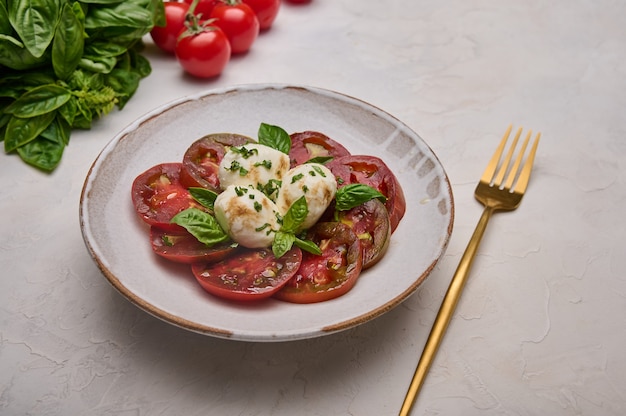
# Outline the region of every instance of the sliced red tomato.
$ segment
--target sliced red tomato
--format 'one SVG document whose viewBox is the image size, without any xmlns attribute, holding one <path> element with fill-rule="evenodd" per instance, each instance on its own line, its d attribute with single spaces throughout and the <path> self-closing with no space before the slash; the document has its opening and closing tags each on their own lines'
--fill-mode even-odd
<svg viewBox="0 0 626 416">
<path fill-rule="evenodd" d="M 271 296 L 289 281 L 299 268 L 302 260 L 302 251 L 298 248 L 293 248 L 278 259 L 273 254 L 271 249 L 254 249 L 238 248 L 236 252 L 223 260 L 216 263 L 197 263 L 192 265 L 192 272 L 200 284 L 207 292 L 223 298 L 241 301 L 249 301 L 263 299 Z"/>
<path fill-rule="evenodd" d="M 244 0 L 242 1 L 252 8 L 256 15 L 260 25 L 260 30 L 266 30 L 270 28 L 278 14 L 281 2 L 280 0 Z"/>
<path fill-rule="evenodd" d="M 187 12 L 189 8 L 188 4 L 171 1 L 166 1 L 164 4 L 165 18 L 166 22 L 165 26 L 156 26 L 151 30 L 150 34 L 155 44 L 161 49 L 170 53 L 174 53 L 178 36 L 183 29 Z"/>
<path fill-rule="evenodd" d="M 191 196 L 188 190 L 180 183 L 180 174 L 182 167 L 182 163 L 165 163 L 154 166 L 136 177 L 131 187 L 131 196 L 136 211 L 144 222 L 170 230 L 179 230 L 183 228 L 175 224 L 170 224 L 170 220 L 178 213 L 190 207 L 202 208 Z"/>
<path fill-rule="evenodd" d="M 399 182 L 396 177 L 386 164 L 379 158 L 375 156 L 359 155 L 351 155 L 334 159 L 326 165 L 333 173 L 337 178 L 339 187 L 354 183 L 361 183 L 373 187 L 383 194 L 387 199 L 385 205 L 389 213 L 391 228 L 391 232 L 395 231 L 406 210 L 406 202 L 404 194 Z"/>
<path fill-rule="evenodd" d="M 292 143 L 289 155 L 292 167 L 302 164 L 316 157 L 330 157 L 337 158 L 350 155 L 350 152 L 342 145 L 324 134 L 314 131 L 303 131 L 305 132 L 294 133 L 290 135 Z"/>
<path fill-rule="evenodd" d="M 168 260 L 180 263 L 215 262 L 222 260 L 234 251 L 235 249 L 231 242 L 220 243 L 210 247 L 199 241 L 192 235 L 185 230 L 166 230 L 160 227 L 152 226 L 150 230 L 150 238 L 153 251 L 158 255 Z"/>
<path fill-rule="evenodd" d="M 277 299 L 295 303 L 312 303 L 324 301 L 336 298 L 348 292 L 355 284 L 362 269 L 362 258 L 359 240 L 351 228 L 340 222 L 317 223 L 317 224 L 309 230 L 307 238 L 315 242 L 322 249 L 322 255 L 317 255 L 306 252 L 303 253 L 302 264 L 296 273 L 283 288 L 274 295 Z"/>
<path fill-rule="evenodd" d="M 369 268 L 378 262 L 384 255 L 389 245 L 391 233 L 390 221 L 388 212 L 384 204 L 376 198 L 347 211 L 338 211 L 337 216 L 338 220 L 352 228 L 359 240 L 361 247 L 363 259 L 363 269 Z"/>
<path fill-rule="evenodd" d="M 238 146 L 255 141 L 252 138 L 242 135 L 227 133 L 219 133 L 205 136 L 195 141 L 186 151 L 183 158 L 183 169 L 181 173 L 181 182 L 188 187 L 203 187 L 215 191 L 219 191 L 219 183 L 218 174 L 219 164 L 228 150 L 232 146 Z"/>
<path fill-rule="evenodd" d="M 210 15 L 210 19 L 216 19 L 214 24 L 222 29 L 226 35 L 230 44 L 233 55 L 234 54 L 247 52 L 250 48 L 258 36 L 260 29 L 259 21 L 251 7 L 239 0 L 223 0 L 215 5 Z"/>
</svg>

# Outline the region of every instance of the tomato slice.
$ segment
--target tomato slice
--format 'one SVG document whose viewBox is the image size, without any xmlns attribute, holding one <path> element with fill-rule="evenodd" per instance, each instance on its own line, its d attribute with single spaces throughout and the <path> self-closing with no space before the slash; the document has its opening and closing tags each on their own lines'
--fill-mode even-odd
<svg viewBox="0 0 626 416">
<path fill-rule="evenodd" d="M 298 248 L 293 248 L 277 259 L 269 248 L 257 249 L 238 248 L 237 251 L 223 260 L 216 263 L 197 263 L 192 265 L 192 272 L 202 287 L 211 294 L 228 299 L 242 301 L 249 301 L 262 299 L 270 297 L 289 281 L 299 268 L 302 260 L 302 251 Z"/>
<path fill-rule="evenodd" d="M 164 163 L 155 166 L 137 176 L 132 185 L 131 196 L 136 211 L 142 220 L 149 224 L 169 230 L 182 230 L 183 228 L 175 224 L 170 224 L 170 220 L 178 213 L 190 207 L 202 208 L 191 196 L 188 190 L 180 183 L 180 176 L 182 167 L 182 163 Z"/>
<path fill-rule="evenodd" d="M 363 259 L 363 269 L 369 268 L 378 262 L 384 255 L 389 245 L 391 233 L 391 229 L 389 215 L 385 205 L 380 201 L 375 199 L 366 202 L 356 207 L 346 211 L 339 211 L 336 213 L 339 221 L 349 226 L 355 233 L 359 240 L 361 247 Z"/>
<path fill-rule="evenodd" d="M 290 135 L 292 143 L 291 149 L 289 153 L 291 164 L 291 168 L 304 163 L 315 157 L 331 157 L 336 158 L 350 155 L 350 152 L 342 145 L 324 134 L 314 131 L 303 131 L 305 132 L 294 133 Z"/>
<path fill-rule="evenodd" d="M 238 134 L 226 133 L 218 133 L 205 136 L 192 143 L 185 153 L 183 159 L 183 170 L 181 174 L 181 182 L 188 187 L 203 187 L 215 191 L 219 191 L 219 183 L 218 174 L 219 164 L 228 150 L 232 146 L 239 146 L 248 143 L 255 142 L 252 138 Z"/>
<path fill-rule="evenodd" d="M 171 261 L 180 263 L 215 262 L 222 260 L 236 250 L 230 241 L 217 244 L 210 247 L 199 241 L 192 235 L 185 230 L 166 230 L 160 227 L 152 226 L 150 230 L 150 238 L 153 251 L 158 255 Z"/>
<path fill-rule="evenodd" d="M 361 183 L 373 187 L 387 197 L 385 205 L 389 213 L 391 228 L 391 232 L 394 232 L 405 213 L 406 209 L 406 200 L 400 184 L 396 177 L 386 164 L 379 158 L 375 156 L 361 155 L 351 155 L 334 159 L 326 164 L 326 165 L 338 179 L 338 187 L 354 183 Z"/>
<path fill-rule="evenodd" d="M 309 230 L 307 238 L 315 242 L 322 250 L 322 255 L 315 255 L 307 252 L 303 253 L 302 263 L 297 272 L 281 290 L 273 296 L 281 300 L 296 303 L 311 303 L 324 301 L 336 298 L 348 292 L 355 284 L 362 269 L 362 258 L 359 240 L 350 227 L 340 222 L 326 222 L 317 224 Z"/>
</svg>

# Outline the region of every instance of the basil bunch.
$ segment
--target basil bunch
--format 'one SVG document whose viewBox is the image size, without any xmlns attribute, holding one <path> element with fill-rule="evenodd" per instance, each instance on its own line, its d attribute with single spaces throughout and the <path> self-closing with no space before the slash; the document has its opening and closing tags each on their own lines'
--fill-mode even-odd
<svg viewBox="0 0 626 416">
<path fill-rule="evenodd" d="M 5 153 L 17 153 L 26 163 L 48 172 L 53 171 L 60 161 L 72 129 L 90 129 L 92 121 L 111 111 L 116 106 L 121 110 L 135 92 L 141 79 L 150 74 L 151 68 L 146 58 L 141 55 L 142 37 L 156 25 L 165 25 L 163 0 L 0 0 L 0 141 L 4 141 Z"/>
</svg>

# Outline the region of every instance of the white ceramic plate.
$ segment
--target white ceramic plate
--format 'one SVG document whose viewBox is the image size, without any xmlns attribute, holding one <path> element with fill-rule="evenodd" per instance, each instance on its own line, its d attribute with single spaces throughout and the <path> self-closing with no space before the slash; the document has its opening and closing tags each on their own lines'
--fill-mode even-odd
<svg viewBox="0 0 626 416">
<path fill-rule="evenodd" d="M 80 204 L 81 229 L 87 248 L 100 269 L 112 285 L 129 300 L 152 315 L 186 329 L 217 337 L 250 341 L 282 341 L 315 337 L 350 328 L 379 316 L 397 305 L 411 295 L 430 273 L 445 250 L 452 230 L 454 207 L 450 184 L 443 168 L 434 153 L 418 135 L 391 115 L 362 101 L 334 92 L 311 87 L 265 84 L 240 86 L 206 92 L 174 101 L 147 114 L 119 133 L 103 150 L 93 164 L 84 184 Z M 153 254 L 149 243 L 148 228 L 135 214 L 130 196 L 131 185 L 136 176 L 156 164 L 180 161 L 188 146 L 203 135 L 218 132 L 233 132 L 255 137 L 261 122 L 278 125 L 290 133 L 307 130 L 317 130 L 339 141 L 354 154 L 367 154 L 380 156 L 396 174 L 405 192 L 407 207 L 405 216 L 394 234 L 388 251 L 382 261 L 361 275 L 355 287 L 344 296 L 322 303 L 302 305 L 270 300 L 250 304 L 225 301 L 207 294 L 195 280 L 188 266 L 169 263 Z"/>
</svg>

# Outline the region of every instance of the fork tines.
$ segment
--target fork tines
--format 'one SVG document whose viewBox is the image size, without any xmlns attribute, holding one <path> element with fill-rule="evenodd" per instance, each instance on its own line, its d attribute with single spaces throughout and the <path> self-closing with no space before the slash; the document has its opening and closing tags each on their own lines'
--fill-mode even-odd
<svg viewBox="0 0 626 416">
<path fill-rule="evenodd" d="M 509 166 L 515 152 L 518 142 L 523 130 L 522 126 L 518 129 L 508 150 L 503 160 L 500 160 L 505 149 L 507 142 L 512 130 L 511 124 L 506 131 L 500 143 L 482 176 L 481 181 L 489 184 L 500 189 L 506 189 L 512 192 L 516 192 L 523 193 L 527 187 L 533 163 L 541 133 L 537 133 L 529 154 L 524 161 L 524 156 L 532 135 L 532 129 L 528 132 L 517 155 L 512 166 Z M 523 166 L 520 172 L 519 168 L 523 161 Z"/>
</svg>

